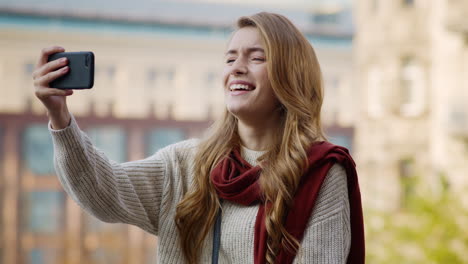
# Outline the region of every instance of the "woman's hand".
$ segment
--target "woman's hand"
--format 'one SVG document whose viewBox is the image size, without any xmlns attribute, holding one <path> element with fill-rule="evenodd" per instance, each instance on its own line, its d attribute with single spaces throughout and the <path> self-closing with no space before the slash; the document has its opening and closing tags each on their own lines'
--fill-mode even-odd
<svg viewBox="0 0 468 264">
<path fill-rule="evenodd" d="M 56 46 L 43 48 L 38 62 L 33 73 L 33 77 L 36 97 L 42 102 L 47 109 L 49 118 L 54 129 L 62 129 L 68 126 L 71 118 L 66 103 L 66 96 L 73 95 L 73 90 L 63 90 L 49 87 L 49 83 L 61 76 L 65 75 L 69 70 L 68 61 L 64 58 L 48 62 L 48 56 L 58 52 L 65 52 L 64 48 Z"/>
</svg>

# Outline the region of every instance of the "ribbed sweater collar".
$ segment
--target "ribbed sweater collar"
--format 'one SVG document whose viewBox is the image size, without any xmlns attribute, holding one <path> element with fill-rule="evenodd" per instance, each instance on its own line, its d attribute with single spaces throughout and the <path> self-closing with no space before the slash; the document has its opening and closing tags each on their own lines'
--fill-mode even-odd
<svg viewBox="0 0 468 264">
<path fill-rule="evenodd" d="M 258 163 L 258 158 L 267 152 L 268 151 L 258 151 L 249 149 L 243 146 L 241 146 L 240 153 L 243 159 L 249 163 L 252 167 L 255 167 Z"/>
</svg>

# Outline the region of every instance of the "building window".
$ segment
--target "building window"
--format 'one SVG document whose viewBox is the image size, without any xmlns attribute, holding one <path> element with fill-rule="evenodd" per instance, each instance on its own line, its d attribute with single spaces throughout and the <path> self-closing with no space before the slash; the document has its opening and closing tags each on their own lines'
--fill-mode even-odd
<svg viewBox="0 0 468 264">
<path fill-rule="evenodd" d="M 65 198 L 63 192 L 59 191 L 33 191 L 23 193 L 22 202 L 22 219 L 24 228 L 27 232 L 42 233 L 57 233 L 62 230 L 64 219 L 64 206 Z"/>
<path fill-rule="evenodd" d="M 160 82 L 163 80 L 161 80 L 163 76 L 161 75 L 161 71 L 156 68 L 150 68 L 146 73 L 145 79 L 146 77 L 145 88 L 146 92 L 151 100 L 153 96 L 156 93 L 157 89 L 163 90 L 167 88 L 168 85 L 163 82 Z"/>
<path fill-rule="evenodd" d="M 330 141 L 331 142 L 336 145 L 342 146 L 346 148 L 351 152 L 352 152 L 353 145 L 354 129 L 351 127 L 339 127 L 336 126 L 332 127 L 328 127 L 325 132 Z"/>
<path fill-rule="evenodd" d="M 413 6 L 414 4 L 414 0 L 402 0 L 405 7 L 406 6 Z"/>
<path fill-rule="evenodd" d="M 202 84 L 202 90 L 203 90 L 210 93 L 210 97 L 211 97 L 219 91 L 222 84 L 220 77 L 216 72 L 217 71 L 207 71 Z"/>
<path fill-rule="evenodd" d="M 312 16 L 312 20 L 314 24 L 323 25 L 330 25 L 337 24 L 339 21 L 339 13 L 335 12 L 337 13 L 331 13 L 313 14 Z"/>
<path fill-rule="evenodd" d="M 88 255 L 87 263 L 93 264 L 106 263 L 123 263 L 123 253 L 122 249 L 118 249 L 112 250 L 102 248 L 98 248 L 86 254 Z"/>
<path fill-rule="evenodd" d="M 34 70 L 34 64 L 32 63 L 26 63 L 24 66 L 24 70 L 25 76 L 29 77 L 33 75 L 32 74 Z"/>
<path fill-rule="evenodd" d="M 404 116 L 417 116 L 423 113 L 425 106 L 425 85 L 424 76 L 422 68 L 419 64 L 415 59 L 409 57 L 404 59 L 403 60 L 400 74 L 401 78 L 400 83 L 400 113 Z"/>
<path fill-rule="evenodd" d="M 37 248 L 33 248 L 35 249 L 30 250 L 28 256 L 29 261 L 27 262 L 30 264 L 57 264 L 62 263 L 64 262 L 60 259 L 61 255 L 61 252 L 57 250 L 51 249 Z"/>
<path fill-rule="evenodd" d="M 126 134 L 122 128 L 114 126 L 98 126 L 96 127 L 92 127 L 86 130 L 86 132 L 90 138 L 93 143 L 95 147 L 104 152 L 107 157 L 111 160 L 120 163 L 125 162 L 127 158 L 126 151 L 127 153 L 126 142 Z"/>
<path fill-rule="evenodd" d="M 54 173 L 53 156 L 53 143 L 46 124 L 39 124 L 35 125 L 32 125 L 26 128 L 22 136 L 22 155 L 26 168 L 36 175 L 50 175 Z"/>
<path fill-rule="evenodd" d="M 176 128 L 157 128 L 149 132 L 148 137 L 148 141 L 147 156 L 152 155 L 160 149 L 171 144 L 178 142 L 185 139 L 185 134 L 182 129 Z"/>
<path fill-rule="evenodd" d="M 334 144 L 340 146 L 342 146 L 346 148 L 350 151 L 352 150 L 352 139 L 350 136 L 346 135 L 330 135 L 330 141 Z"/>
<path fill-rule="evenodd" d="M 206 82 L 209 83 L 213 83 L 216 79 L 216 74 L 213 72 L 208 72 L 206 75 Z"/>
<path fill-rule="evenodd" d="M 168 70 L 166 73 L 167 79 L 170 83 L 171 82 L 174 80 L 175 76 L 175 71 L 173 70 Z"/>
<path fill-rule="evenodd" d="M 111 80 L 114 79 L 116 71 L 115 66 L 109 66 L 104 70 L 106 70 L 105 73 L 106 77 Z"/>
<path fill-rule="evenodd" d="M 155 96 L 159 99 L 167 97 L 170 92 L 172 91 L 171 87 L 173 87 L 175 78 L 176 78 L 176 74 L 175 70 L 171 69 L 166 69 L 158 68 L 154 67 L 149 69 L 146 73 L 145 80 L 145 86 L 148 93 Z"/>
<path fill-rule="evenodd" d="M 413 158 L 404 158 L 399 161 L 399 172 L 401 184 L 401 202 L 403 207 L 406 207 L 415 190 L 414 191 L 416 181 L 415 168 L 415 163 Z"/>
<path fill-rule="evenodd" d="M 127 230 L 126 225 L 118 223 L 105 223 L 91 215 L 84 212 L 83 216 L 84 244 L 84 258 L 83 263 L 97 264 L 100 263 L 122 263 L 126 245 Z"/>
<path fill-rule="evenodd" d="M 381 70 L 376 67 L 373 68 L 368 71 L 367 82 L 367 105 L 369 116 L 376 118 L 383 116 L 385 110 L 384 103 L 384 96 L 383 92 L 385 87 L 383 87 L 383 78 Z"/>
<path fill-rule="evenodd" d="M 210 90 L 217 88 L 216 86 L 217 82 L 217 75 L 213 72 L 208 72 L 206 75 L 205 79 L 205 83 L 202 85 L 205 85 Z"/>
<path fill-rule="evenodd" d="M 380 0 L 371 0 L 371 6 L 372 4 L 371 8 L 373 13 L 377 13 L 379 9 Z"/>
<path fill-rule="evenodd" d="M 116 72 L 116 67 L 112 65 L 113 66 L 103 66 L 99 67 L 99 65 L 96 65 L 95 68 L 95 79 L 105 80 L 105 82 L 112 82 L 115 80 Z"/>
<path fill-rule="evenodd" d="M 452 99 L 451 102 L 451 108 L 448 114 L 448 118 L 450 125 L 450 130 L 456 135 L 468 135 L 468 111 L 464 109 L 466 109 L 465 105 L 466 105 L 464 98 L 462 97 L 464 99 Z"/>
<path fill-rule="evenodd" d="M 147 83 L 151 85 L 155 85 L 154 84 L 158 76 L 158 73 L 156 69 L 151 69 L 149 70 L 148 70 L 146 78 L 147 79 Z"/>
</svg>

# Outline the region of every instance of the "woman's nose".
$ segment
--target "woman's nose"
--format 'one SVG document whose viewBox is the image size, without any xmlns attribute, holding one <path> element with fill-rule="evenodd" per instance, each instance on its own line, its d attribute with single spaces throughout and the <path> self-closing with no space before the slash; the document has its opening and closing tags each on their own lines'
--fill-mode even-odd
<svg viewBox="0 0 468 264">
<path fill-rule="evenodd" d="M 232 66 L 231 74 L 234 75 L 239 75 L 246 74 L 248 70 L 246 65 L 244 61 L 242 59 L 238 59 L 236 60 L 235 60 Z"/>
</svg>

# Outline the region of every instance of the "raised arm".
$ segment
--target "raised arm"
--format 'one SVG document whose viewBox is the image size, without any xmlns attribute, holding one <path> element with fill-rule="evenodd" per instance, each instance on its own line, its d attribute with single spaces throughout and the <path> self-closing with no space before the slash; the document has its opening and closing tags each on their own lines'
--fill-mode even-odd
<svg viewBox="0 0 468 264">
<path fill-rule="evenodd" d="M 65 190 L 83 209 L 105 222 L 117 222 L 133 224 L 153 234 L 158 234 L 158 221 L 165 176 L 165 163 L 155 155 L 143 160 L 119 164 L 108 159 L 103 153 L 93 146 L 89 138 L 79 128 L 73 116 L 69 127 L 59 130 L 50 129 L 54 144 L 54 158 L 56 171 Z"/>
<path fill-rule="evenodd" d="M 94 147 L 89 139 L 79 128 L 68 109 L 66 101 L 66 97 L 73 94 L 73 90 L 63 90 L 50 87 L 49 83 L 65 74 L 69 71 L 67 59 L 61 59 L 48 62 L 49 55 L 66 50 L 62 47 L 55 46 L 42 49 L 32 77 L 36 96 L 46 107 L 50 122 L 49 126 L 54 142 L 55 165 L 58 176 L 66 192 L 87 211 L 106 222 L 121 222 L 137 225 L 149 232 L 156 234 L 158 230 L 158 221 L 162 192 L 165 176 L 165 164 L 155 156 L 139 161 L 118 164 L 107 159 L 105 155 Z"/>
</svg>

